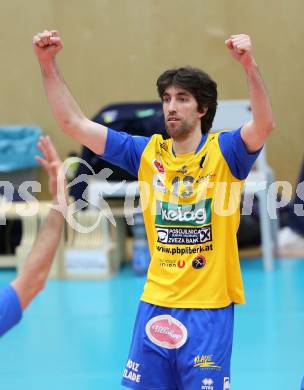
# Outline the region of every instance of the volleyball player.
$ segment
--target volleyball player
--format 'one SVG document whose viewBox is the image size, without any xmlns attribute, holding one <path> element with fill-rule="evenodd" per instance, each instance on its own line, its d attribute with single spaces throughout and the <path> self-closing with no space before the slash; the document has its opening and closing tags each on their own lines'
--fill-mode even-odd
<svg viewBox="0 0 304 390">
<path fill-rule="evenodd" d="M 124 386 L 140 390 L 189 390 L 204 389 L 221 390 L 230 388 L 230 362 L 232 347 L 234 303 L 245 303 L 238 253 L 236 234 L 239 223 L 239 198 L 243 183 L 274 125 L 271 104 L 253 54 L 250 37 L 244 34 L 231 35 L 225 43 L 231 55 L 242 67 L 247 79 L 253 119 L 234 131 L 209 134 L 217 105 L 217 85 L 205 71 L 189 67 L 167 70 L 157 80 L 158 93 L 162 101 L 168 140 L 157 134 L 150 137 L 136 137 L 110 129 L 91 121 L 84 115 L 61 77 L 55 56 L 63 47 L 58 31 L 39 32 L 33 39 L 33 47 L 41 67 L 42 76 L 49 102 L 56 119 L 63 131 L 108 161 L 121 167 L 138 177 L 140 184 L 141 198 L 151 258 L 146 284 L 140 302 L 128 361 L 124 370 L 122 382 Z M 230 189 L 237 188 L 238 192 L 232 194 L 232 207 L 229 214 L 223 210 L 230 205 L 229 196 L 220 189 L 222 182 Z M 225 207 L 220 207 L 221 196 Z"/>
</svg>

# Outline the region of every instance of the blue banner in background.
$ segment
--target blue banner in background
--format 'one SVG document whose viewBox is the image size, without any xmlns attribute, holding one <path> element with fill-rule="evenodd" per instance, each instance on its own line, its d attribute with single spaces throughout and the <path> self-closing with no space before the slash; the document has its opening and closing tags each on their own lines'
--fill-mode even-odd
<svg viewBox="0 0 304 390">
<path fill-rule="evenodd" d="M 42 131 L 39 127 L 23 126 L 7 126 L 3 127 L 0 127 L 0 172 L 7 172 L 39 166 L 35 159 L 35 156 L 42 155 L 37 147 L 38 138 L 42 135 Z"/>
</svg>

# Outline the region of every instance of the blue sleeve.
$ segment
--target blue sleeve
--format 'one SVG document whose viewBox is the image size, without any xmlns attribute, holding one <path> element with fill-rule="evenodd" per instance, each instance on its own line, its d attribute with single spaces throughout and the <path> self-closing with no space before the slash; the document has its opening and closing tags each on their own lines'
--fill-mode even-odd
<svg viewBox="0 0 304 390">
<path fill-rule="evenodd" d="M 236 178 L 241 180 L 245 179 L 248 175 L 262 148 L 256 152 L 252 153 L 248 152 L 247 148 L 244 142 L 241 137 L 240 129 L 234 131 L 224 132 L 219 135 L 219 143 L 221 151 L 232 173 Z"/>
<path fill-rule="evenodd" d="M 0 290 L 0 337 L 21 320 L 22 316 L 22 310 L 19 298 L 14 288 L 10 284 Z"/>
<path fill-rule="evenodd" d="M 119 132 L 109 128 L 108 129 L 107 137 L 104 154 L 100 157 L 106 161 L 118 166 L 124 169 L 134 176 L 138 177 L 137 176 L 141 158 L 143 151 L 150 139 L 149 137 L 137 136 L 133 136 L 129 134 L 123 132 Z"/>
</svg>

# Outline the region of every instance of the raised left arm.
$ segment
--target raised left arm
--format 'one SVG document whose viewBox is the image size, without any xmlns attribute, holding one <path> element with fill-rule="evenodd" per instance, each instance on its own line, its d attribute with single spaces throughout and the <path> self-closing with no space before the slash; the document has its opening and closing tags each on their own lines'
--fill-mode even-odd
<svg viewBox="0 0 304 390">
<path fill-rule="evenodd" d="M 249 91 L 250 100 L 253 117 L 252 121 L 245 123 L 241 130 L 241 136 L 249 152 L 255 152 L 261 148 L 274 127 L 274 119 L 270 99 L 252 52 L 252 44 L 249 36 L 244 34 L 240 34 L 238 35 L 233 35 L 228 39 L 225 42 L 233 58 L 240 62 L 243 67 L 246 74 Z"/>
<path fill-rule="evenodd" d="M 44 287 L 58 246 L 61 236 L 64 224 L 64 214 L 55 208 L 52 208 L 47 217 L 25 262 L 22 272 L 18 276 L 11 284 L 15 289 L 20 300 L 22 309 L 25 309 L 34 298 Z M 57 206 L 59 201 L 58 196 L 60 192 L 66 195 L 65 180 L 58 180 L 59 171 L 62 163 L 50 139 L 44 136 L 39 139 L 38 146 L 45 158 L 37 157 L 39 162 L 47 172 L 49 177 L 49 184 L 48 182 L 49 191 L 53 198 L 53 205 Z"/>
</svg>

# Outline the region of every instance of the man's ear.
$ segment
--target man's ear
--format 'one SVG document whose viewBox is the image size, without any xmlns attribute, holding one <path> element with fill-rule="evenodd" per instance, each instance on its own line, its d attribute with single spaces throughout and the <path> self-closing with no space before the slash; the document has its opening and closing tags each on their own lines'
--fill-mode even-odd
<svg viewBox="0 0 304 390">
<path fill-rule="evenodd" d="M 206 115 L 207 111 L 208 111 L 208 107 L 206 106 L 202 107 L 199 111 L 199 117 L 201 118 Z"/>
</svg>

